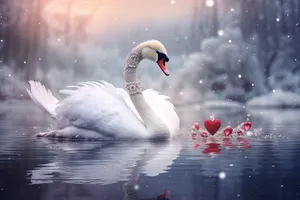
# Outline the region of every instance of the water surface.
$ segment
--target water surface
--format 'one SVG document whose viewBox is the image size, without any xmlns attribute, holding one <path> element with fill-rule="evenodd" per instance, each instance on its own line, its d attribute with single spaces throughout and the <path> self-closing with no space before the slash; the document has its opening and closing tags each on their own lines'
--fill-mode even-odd
<svg viewBox="0 0 300 200">
<path fill-rule="evenodd" d="M 293 200 L 300 199 L 300 135 L 299 130 L 300 110 L 219 110 L 203 110 L 191 107 L 183 107 L 178 110 L 184 133 L 195 120 L 201 123 L 213 112 L 215 116 L 221 119 L 223 127 L 229 124 L 233 126 L 246 119 L 246 115 L 250 112 L 253 128 L 262 128 L 264 132 L 258 137 L 246 137 L 239 139 L 223 140 L 219 143 L 196 141 L 187 136 L 174 141 L 165 143 L 133 142 L 55 141 L 44 138 L 39 139 L 31 137 L 35 132 L 47 130 L 52 122 L 29 102 L 18 102 L 17 106 L 0 104 L 0 200 L 96 200 L 109 199 L 113 200 L 132 199 L 153 199 L 167 189 L 171 189 L 171 200 L 202 200 L 251 199 Z"/>
</svg>

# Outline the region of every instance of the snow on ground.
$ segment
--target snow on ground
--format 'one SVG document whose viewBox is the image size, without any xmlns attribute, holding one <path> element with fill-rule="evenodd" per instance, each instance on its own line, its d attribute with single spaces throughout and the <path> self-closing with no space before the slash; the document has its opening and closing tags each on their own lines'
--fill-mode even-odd
<svg viewBox="0 0 300 200">
<path fill-rule="evenodd" d="M 247 107 L 252 107 L 276 108 L 291 108 L 300 107 L 300 95 L 295 93 L 284 91 L 280 89 L 278 90 L 274 90 L 270 93 L 262 96 L 256 97 L 255 97 L 247 102 Z"/>
</svg>

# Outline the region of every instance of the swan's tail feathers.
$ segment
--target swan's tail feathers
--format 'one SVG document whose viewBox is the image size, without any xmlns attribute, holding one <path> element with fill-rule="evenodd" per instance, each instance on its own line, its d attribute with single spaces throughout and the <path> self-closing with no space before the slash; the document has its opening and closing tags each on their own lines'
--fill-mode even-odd
<svg viewBox="0 0 300 200">
<path fill-rule="evenodd" d="M 45 88 L 46 87 L 39 82 L 30 80 L 29 82 L 30 86 L 30 90 L 28 89 L 26 89 L 29 95 L 36 105 L 43 111 L 48 114 L 53 118 L 56 118 L 56 114 L 55 109 L 59 101 L 55 98 L 50 90 Z"/>
</svg>

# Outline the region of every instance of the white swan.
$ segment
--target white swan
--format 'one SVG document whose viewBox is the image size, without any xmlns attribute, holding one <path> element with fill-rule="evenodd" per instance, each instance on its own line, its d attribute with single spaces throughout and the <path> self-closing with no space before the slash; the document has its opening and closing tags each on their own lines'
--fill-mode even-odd
<svg viewBox="0 0 300 200">
<path fill-rule="evenodd" d="M 53 96 L 51 91 L 46 89 L 40 82 L 30 81 L 30 90 L 27 89 L 28 94 L 35 103 L 39 107 L 54 118 L 57 124 L 57 130 L 36 134 L 39 136 L 62 137 L 76 137 L 89 138 L 112 139 L 167 139 L 175 137 L 179 132 L 179 119 L 174 109 L 174 105 L 170 102 L 170 98 L 150 89 L 142 91 L 141 85 L 138 79 L 137 72 L 138 64 L 144 59 L 156 62 L 164 73 L 165 75 L 169 75 L 165 62 L 169 61 L 166 50 L 163 44 L 156 40 L 150 40 L 142 43 L 135 47 L 127 56 L 124 69 L 124 78 L 126 91 L 121 88 L 116 88 L 111 84 L 103 81 L 97 82 L 93 81 L 79 83 L 75 86 L 69 86 L 59 92 L 68 96 L 60 101 Z"/>
</svg>

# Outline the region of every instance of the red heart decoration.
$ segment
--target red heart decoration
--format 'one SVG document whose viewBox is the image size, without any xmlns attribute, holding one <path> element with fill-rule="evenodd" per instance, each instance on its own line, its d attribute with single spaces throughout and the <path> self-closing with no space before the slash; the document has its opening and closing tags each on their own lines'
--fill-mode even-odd
<svg viewBox="0 0 300 200">
<path fill-rule="evenodd" d="M 225 136 L 227 136 L 231 135 L 233 130 L 232 127 L 229 126 L 225 128 L 223 132 Z"/>
<path fill-rule="evenodd" d="M 201 129 L 200 128 L 199 124 L 198 123 L 194 123 L 193 127 L 197 130 Z"/>
<path fill-rule="evenodd" d="M 212 135 L 214 135 L 219 129 L 221 125 L 221 121 L 219 119 L 215 119 L 213 120 L 205 120 L 204 122 L 204 126 L 208 132 Z"/>
<path fill-rule="evenodd" d="M 197 137 L 197 134 L 196 133 L 192 133 L 192 138 L 194 141 Z"/>
<path fill-rule="evenodd" d="M 251 126 L 251 122 L 248 121 L 243 123 L 244 127 L 244 128 L 246 131 L 250 130 Z"/>
<path fill-rule="evenodd" d="M 201 136 L 204 137 L 208 137 L 208 134 L 205 132 L 201 132 Z"/>
<path fill-rule="evenodd" d="M 243 134 L 242 130 L 238 130 L 237 133 L 238 135 L 242 135 Z"/>
</svg>

